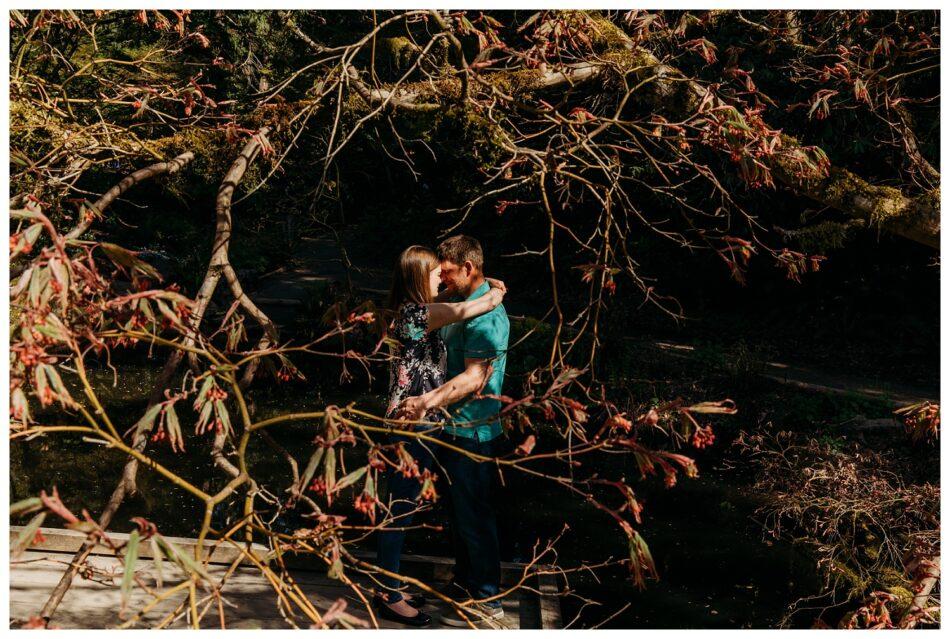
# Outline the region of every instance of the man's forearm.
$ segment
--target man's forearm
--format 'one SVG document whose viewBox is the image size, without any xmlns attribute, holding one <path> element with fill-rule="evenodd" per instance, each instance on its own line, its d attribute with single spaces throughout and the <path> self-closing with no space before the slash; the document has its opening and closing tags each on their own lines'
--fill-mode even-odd
<svg viewBox="0 0 950 639">
<path fill-rule="evenodd" d="M 465 398 L 475 392 L 482 386 L 483 378 L 477 371 L 467 370 L 457 376 L 449 380 L 441 386 L 426 393 L 421 396 L 424 405 L 427 411 L 451 405 Z"/>
</svg>

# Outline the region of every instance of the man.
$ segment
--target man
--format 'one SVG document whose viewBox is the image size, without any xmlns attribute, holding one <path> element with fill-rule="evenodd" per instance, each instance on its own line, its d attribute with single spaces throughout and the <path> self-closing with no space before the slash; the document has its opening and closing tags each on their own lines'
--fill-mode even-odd
<svg viewBox="0 0 950 639">
<path fill-rule="evenodd" d="M 503 385 L 510 326 L 504 306 L 500 305 L 488 313 L 441 329 L 447 350 L 447 383 L 425 394 L 405 400 L 401 408 L 406 416 L 417 419 L 434 408 L 444 408 L 449 415 L 440 437 L 454 447 L 486 458 L 500 455 L 502 428 L 499 416 L 501 404 L 497 399 L 471 397 L 475 395 L 500 395 Z M 479 462 L 455 450 L 439 449 L 439 461 L 447 476 L 447 491 L 452 512 L 456 564 L 452 583 L 461 598 L 484 600 L 497 596 L 500 590 L 500 560 L 496 519 L 491 498 L 497 471 L 492 464 Z M 437 249 L 441 270 L 441 278 L 447 293 L 458 301 L 476 299 L 490 291 L 483 272 L 483 253 L 478 240 L 458 234 L 442 242 Z M 474 621 L 497 620 L 504 616 L 500 599 L 478 602 L 469 608 L 474 611 L 467 615 Z M 454 626 L 467 626 L 466 621 L 453 612 L 441 618 L 444 624 Z"/>
</svg>

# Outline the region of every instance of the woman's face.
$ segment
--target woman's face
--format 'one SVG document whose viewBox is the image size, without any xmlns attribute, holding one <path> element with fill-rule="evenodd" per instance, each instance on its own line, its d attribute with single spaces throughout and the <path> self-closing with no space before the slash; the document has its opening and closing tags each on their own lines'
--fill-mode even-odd
<svg viewBox="0 0 950 639">
<path fill-rule="evenodd" d="M 433 299 L 438 295 L 440 283 L 441 283 L 441 267 L 439 264 L 429 272 L 429 281 L 430 293 Z"/>
</svg>

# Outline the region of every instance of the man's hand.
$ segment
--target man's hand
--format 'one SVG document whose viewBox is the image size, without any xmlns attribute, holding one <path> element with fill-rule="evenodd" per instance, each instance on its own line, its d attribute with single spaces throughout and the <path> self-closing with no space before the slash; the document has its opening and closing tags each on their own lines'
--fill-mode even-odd
<svg viewBox="0 0 950 639">
<path fill-rule="evenodd" d="M 421 421 L 424 417 L 427 411 L 426 405 L 422 396 L 413 396 L 402 401 L 396 408 L 396 418 L 414 422 Z"/>
</svg>

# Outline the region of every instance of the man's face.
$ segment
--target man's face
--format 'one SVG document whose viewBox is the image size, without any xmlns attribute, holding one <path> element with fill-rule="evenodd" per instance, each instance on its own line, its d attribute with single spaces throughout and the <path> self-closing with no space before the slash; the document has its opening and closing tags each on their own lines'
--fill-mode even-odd
<svg viewBox="0 0 950 639">
<path fill-rule="evenodd" d="M 441 271 L 440 278 L 447 291 L 453 294 L 461 294 L 468 290 L 469 284 L 471 283 L 473 270 L 470 262 L 466 262 L 461 266 L 449 260 L 441 260 Z"/>
</svg>

